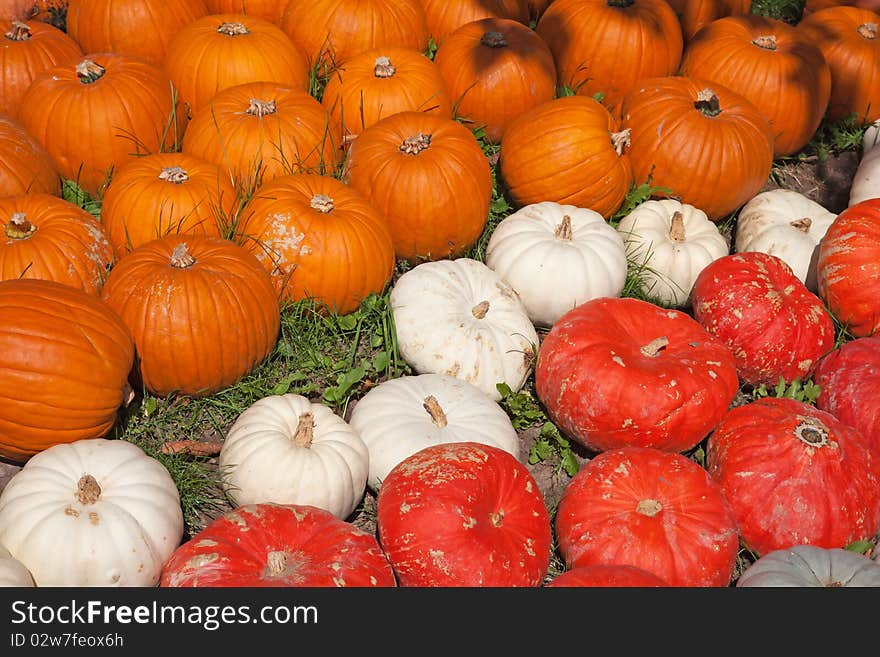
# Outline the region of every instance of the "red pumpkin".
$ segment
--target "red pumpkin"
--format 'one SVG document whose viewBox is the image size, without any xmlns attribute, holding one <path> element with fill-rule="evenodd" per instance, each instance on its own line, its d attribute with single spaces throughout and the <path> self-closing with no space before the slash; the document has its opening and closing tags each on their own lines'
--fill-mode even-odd
<svg viewBox="0 0 880 657">
<path fill-rule="evenodd" d="M 692 290 L 691 303 L 695 319 L 709 332 L 725 343 L 735 355 L 737 372 L 742 381 L 754 386 L 776 384 L 781 376 L 788 383 L 796 379 L 803 381 L 809 378 L 819 359 L 833 348 L 835 336 L 834 326 L 820 299 L 809 290 L 785 262 L 776 256 L 756 251 L 725 256 L 714 261 L 699 273 Z"/>
<path fill-rule="evenodd" d="M 560 501 L 555 520 L 556 535 L 560 551 L 569 569 L 600 564 L 630 565 L 652 573 L 674 587 L 721 587 L 729 585 L 733 575 L 739 545 L 734 515 L 720 488 L 698 464 L 682 455 L 649 448 L 630 447 L 603 452 L 584 465 L 571 480 Z"/>
<path fill-rule="evenodd" d="M 592 564 L 579 567 L 563 572 L 546 585 L 550 587 L 665 587 L 669 586 L 663 579 L 644 569 L 628 565 L 606 564 Z"/>
<path fill-rule="evenodd" d="M 19 463 L 56 444 L 105 436 L 116 422 L 118 410 L 131 392 L 127 379 L 135 355 L 131 333 L 116 313 L 94 295 L 64 284 L 46 280 L 15 279 L 0 282 L 0 400 L 0 456 Z"/>
<path fill-rule="evenodd" d="M 854 337 L 872 336 L 880 330 L 880 199 L 869 199 L 849 207 L 840 213 L 828 229 L 819 247 L 817 265 L 818 293 L 836 319 L 845 325 Z"/>
<path fill-rule="evenodd" d="M 447 0 L 418 0 L 425 11 L 429 32 L 435 43 L 439 46 L 452 32 L 469 23 L 487 18 L 511 19 L 527 25 L 530 17 L 529 3 L 524 0 L 458 0 L 454 3 Z"/>
<path fill-rule="evenodd" d="M 609 297 L 591 300 L 566 313 L 554 325 L 541 343 L 535 370 L 535 386 L 537 394 L 553 421 L 564 433 L 591 450 L 600 451 L 628 446 L 650 447 L 675 452 L 687 451 L 702 441 L 723 416 L 739 388 L 733 354 L 716 338 L 707 333 L 695 320 L 681 311 L 664 309 L 638 299 Z"/>
<path fill-rule="evenodd" d="M 31 193 L 46 193 L 58 196 L 61 192 L 61 179 L 49 154 L 42 145 L 16 121 L 6 116 L 0 115 L 0 198 Z"/>
<path fill-rule="evenodd" d="M 763 398 L 729 411 L 708 439 L 706 468 L 719 485 L 734 511 L 742 542 L 758 555 L 801 544 L 827 548 L 843 548 L 855 541 L 869 539 L 880 527 L 880 455 L 872 451 L 858 431 L 845 425 L 830 414 L 803 402 L 785 398 Z"/>
<path fill-rule="evenodd" d="M 322 509 L 306 505 L 282 505 L 263 503 L 243 506 L 219 516 L 197 534 L 177 548 L 163 567 L 160 583 L 162 587 L 396 587 L 393 572 L 375 537 Z"/>
<path fill-rule="evenodd" d="M 470 442 L 430 446 L 406 458 L 393 468 L 382 482 L 377 501 L 377 521 L 379 540 L 394 569 L 400 586 L 440 586 L 533 587 L 540 586 L 549 566 L 551 533 L 549 516 L 537 484 L 527 468 L 506 451 L 492 446 Z"/>
</svg>

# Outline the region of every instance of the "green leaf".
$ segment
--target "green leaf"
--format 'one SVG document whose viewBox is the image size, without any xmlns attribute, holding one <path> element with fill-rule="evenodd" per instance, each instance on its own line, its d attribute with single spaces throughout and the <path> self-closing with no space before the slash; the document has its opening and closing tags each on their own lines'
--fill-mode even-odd
<svg viewBox="0 0 880 657">
<path fill-rule="evenodd" d="M 352 330 L 356 328 L 358 321 L 358 317 L 357 313 L 354 313 L 346 315 L 340 316 L 337 320 L 338 326 L 344 330 Z"/>
<path fill-rule="evenodd" d="M 573 477 L 580 470 L 580 465 L 572 451 L 568 450 L 563 453 L 561 461 L 561 467 L 569 476 Z"/>
<path fill-rule="evenodd" d="M 701 466 L 705 468 L 705 458 L 706 456 L 705 451 L 701 445 L 692 453 L 691 458 Z"/>
<path fill-rule="evenodd" d="M 529 463 L 533 465 L 548 458 L 552 455 L 553 451 L 549 441 L 541 439 L 535 441 L 530 449 Z"/>
<path fill-rule="evenodd" d="M 157 410 L 158 406 L 158 400 L 154 397 L 145 397 L 143 401 L 142 408 L 143 413 L 145 417 L 148 417 Z"/>
<path fill-rule="evenodd" d="M 511 389 L 508 384 L 504 382 L 496 383 L 496 388 L 501 396 L 503 401 L 509 398 L 513 394 Z"/>
<path fill-rule="evenodd" d="M 846 550 L 854 552 L 861 554 L 867 554 L 874 548 L 874 544 L 872 542 L 865 540 L 860 540 L 849 544 L 845 548 Z"/>
<path fill-rule="evenodd" d="M 391 361 L 390 356 L 387 351 L 381 351 L 374 355 L 371 365 L 373 370 L 377 372 L 384 372 L 389 366 Z"/>
<path fill-rule="evenodd" d="M 274 385 L 271 390 L 271 395 L 283 395 L 288 392 L 293 381 L 293 376 L 289 375 Z"/>
</svg>

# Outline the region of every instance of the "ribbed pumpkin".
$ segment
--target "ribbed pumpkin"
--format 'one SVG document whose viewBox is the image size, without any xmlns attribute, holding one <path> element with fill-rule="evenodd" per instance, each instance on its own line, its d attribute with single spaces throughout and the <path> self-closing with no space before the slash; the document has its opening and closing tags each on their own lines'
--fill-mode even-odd
<svg viewBox="0 0 880 657">
<path fill-rule="evenodd" d="M 134 337 L 138 355 L 136 372 L 145 388 L 155 395 L 163 396 L 176 392 L 192 396 L 206 396 L 235 383 L 257 366 L 274 348 L 280 325 L 280 313 L 277 295 L 267 274 L 255 257 L 233 242 L 214 237 L 170 235 L 144 244 L 121 259 L 108 276 L 102 291 L 102 300 L 122 317 Z"/>
<path fill-rule="evenodd" d="M 209 14 L 237 13 L 260 17 L 279 25 L 285 8 L 289 0 L 205 0 Z"/>
<path fill-rule="evenodd" d="M 16 121 L 4 115 L 0 115 L 0 198 L 29 193 L 48 193 L 59 196 L 61 192 L 61 179 L 49 154 L 42 145 Z"/>
<path fill-rule="evenodd" d="M 871 123 L 880 117 L 880 36 L 879 32 L 880 14 L 865 8 L 837 6 L 821 10 L 808 16 L 798 24 L 797 29 L 806 39 L 820 48 L 831 72 L 831 92 L 827 116 L 831 122 L 855 112 L 858 122 Z"/>
<path fill-rule="evenodd" d="M 48 151 L 61 175 L 76 182 L 89 194 L 100 195 L 115 169 L 138 156 L 172 147 L 184 128 L 183 118 L 176 113 L 171 82 L 161 69 L 132 56 L 113 54 L 88 55 L 75 65 L 56 66 L 37 76 L 22 98 L 19 113 L 21 123 Z"/>
<path fill-rule="evenodd" d="M 181 100 L 187 104 L 192 115 L 207 105 L 209 100 L 220 91 L 229 87 L 256 81 L 273 82 L 304 91 L 308 90 L 309 64 L 304 51 L 274 24 L 262 18 L 241 14 L 217 14 L 203 16 L 180 29 L 167 48 L 164 69 L 179 90 Z"/>
<path fill-rule="evenodd" d="M 751 102 L 722 85 L 684 76 L 672 76 L 644 81 L 629 93 L 622 104 L 622 127 L 630 131 L 630 157 L 635 185 L 650 180 L 653 185 L 670 190 L 670 195 L 704 211 L 711 220 L 719 221 L 756 195 L 768 179 L 773 163 L 773 134 L 768 121 Z"/>
<path fill-rule="evenodd" d="M 83 52 L 75 41 L 62 31 L 45 23 L 35 22 L 5 21 L 0 21 L 0 106 L 0 113 L 15 117 L 21 97 L 38 74 L 57 65 L 74 64 L 82 58 Z"/>
<path fill-rule="evenodd" d="M 209 104 L 194 115 L 183 140 L 182 151 L 223 167 L 246 193 L 280 175 L 310 172 L 332 172 L 337 163 L 338 149 L 327 126 L 327 113 L 320 103 L 303 90 L 272 82 L 252 82 L 225 89 L 212 98 Z"/>
<path fill-rule="evenodd" d="M 685 44 L 686 45 L 702 27 L 722 17 L 748 14 L 751 6 L 751 0 L 667 0 L 679 18 Z"/>
<path fill-rule="evenodd" d="M 114 261 L 113 251 L 100 223 L 87 212 L 74 204 L 49 194 L 38 193 L 0 199 L 0 280 L 19 278 L 48 279 L 81 289 L 97 296 Z"/>
<path fill-rule="evenodd" d="M 378 47 L 399 46 L 421 51 L 428 47 L 429 35 L 424 12 L 417 0 L 290 0 L 286 6 L 280 25 L 286 34 L 304 50 L 312 67 L 322 65 L 329 68 L 340 65 L 361 52 Z"/>
<path fill-rule="evenodd" d="M 418 112 L 402 112 L 386 118 L 366 129 L 353 144 L 345 163 L 345 177 L 351 186 L 365 195 L 388 222 L 396 256 L 414 262 L 458 256 L 476 242 L 486 224 L 492 189 L 491 171 L 488 162 L 472 132 L 456 121 Z"/>
<path fill-rule="evenodd" d="M 533 30 L 514 20 L 489 18 L 465 24 L 449 35 L 435 53 L 434 61 L 455 104 L 457 117 L 465 119 L 471 128 L 483 126 L 488 141 L 498 144 L 506 128 L 512 120 L 534 106 L 553 99 L 556 95 L 556 68 L 549 47 Z"/>
<path fill-rule="evenodd" d="M 453 118 L 451 100 L 442 77 L 435 64 L 420 51 L 399 47 L 383 47 L 369 50 L 354 56 L 333 72 L 324 89 L 321 103 L 328 110 L 333 137 L 337 143 L 347 144 L 366 128 L 386 117 L 401 111 L 422 111 L 446 118 Z"/>
<path fill-rule="evenodd" d="M 263 186 L 242 210 L 239 225 L 242 246 L 254 253 L 271 275 L 283 299 L 295 300 L 311 298 L 319 305 L 339 314 L 351 313 L 370 293 L 381 293 L 393 273 L 395 261 L 392 241 L 384 219 L 362 194 L 333 178 L 314 174 L 281 176 Z"/>
<path fill-rule="evenodd" d="M 459 0 L 452 2 L 445 0 L 418 0 L 425 11 L 429 32 L 435 43 L 439 45 L 455 30 L 471 22 L 487 18 L 499 18 L 515 20 L 524 24 L 528 24 L 530 15 L 529 3 L 524 0 Z"/>
<path fill-rule="evenodd" d="M 70 286 L 47 280 L 15 279 L 0 282 L 0 400 L 0 456 L 16 462 L 24 462 L 35 454 L 55 444 L 105 436 L 114 424 L 118 410 L 130 392 L 127 381 L 134 357 L 134 346 L 130 332 L 117 314 L 95 296 Z"/>
<path fill-rule="evenodd" d="M 551 201 L 591 209 L 607 218 L 619 208 L 633 181 L 630 159 L 626 151 L 630 133 L 619 128 L 618 123 L 604 106 L 592 98 L 581 96 L 568 96 L 545 102 L 525 112 L 514 120 L 506 130 L 500 153 L 500 172 L 513 202 L 520 207 L 545 201 Z"/>
<path fill-rule="evenodd" d="M 119 257 L 146 242 L 171 233 L 212 235 L 219 236 L 233 222 L 240 200 L 228 174 L 219 166 L 186 153 L 157 153 L 139 158 L 125 164 L 116 173 L 103 198 L 101 210 L 101 221 L 115 252 Z"/>
<path fill-rule="evenodd" d="M 549 46 L 554 56 L 560 84 L 566 85 L 581 95 L 603 94 L 603 104 L 615 111 L 626 93 L 642 79 L 675 74 L 679 66 L 683 48 L 682 30 L 676 14 L 665 0 L 555 0 L 543 15 L 535 29 Z"/>
</svg>

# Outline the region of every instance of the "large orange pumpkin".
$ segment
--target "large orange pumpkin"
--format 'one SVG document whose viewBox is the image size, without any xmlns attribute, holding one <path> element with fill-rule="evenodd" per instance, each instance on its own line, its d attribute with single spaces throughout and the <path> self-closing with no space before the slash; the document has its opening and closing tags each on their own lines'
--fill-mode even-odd
<svg viewBox="0 0 880 657">
<path fill-rule="evenodd" d="M 0 197 L 15 196 L 22 194 L 43 192 L 57 195 L 61 194 L 61 179 L 49 154 L 42 145 L 16 121 L 4 115 L 0 115 Z"/>
<path fill-rule="evenodd" d="M 238 13 L 264 18 L 276 24 L 280 24 L 281 18 L 289 0 L 204 0 L 210 14 Z"/>
<path fill-rule="evenodd" d="M 418 0 L 424 9 L 430 34 L 436 44 L 440 44 L 455 30 L 468 23 L 486 18 L 502 18 L 515 20 L 524 24 L 528 24 L 531 12 L 528 0 L 460 0 L 453 2 L 446 0 Z"/>
<path fill-rule="evenodd" d="M 748 14 L 751 7 L 751 0 L 667 0 L 679 18 L 685 44 L 687 44 L 701 28 L 720 18 Z"/>
<path fill-rule="evenodd" d="M 492 193 L 492 177 L 488 161 L 472 132 L 456 121 L 420 112 L 401 112 L 385 118 L 365 130 L 353 143 L 345 163 L 345 177 L 352 187 L 364 194 L 388 222 L 396 256 L 414 262 L 452 257 L 461 254 L 476 242 L 485 227 Z"/>
<path fill-rule="evenodd" d="M 121 259 L 106 280 L 101 299 L 119 314 L 133 335 L 138 357 L 136 376 L 153 395 L 164 396 L 176 392 L 193 396 L 207 396 L 240 380 L 268 356 L 276 342 L 280 325 L 280 312 L 278 298 L 269 276 L 253 255 L 231 241 L 200 235 L 169 235 L 142 245 Z"/>
<path fill-rule="evenodd" d="M 346 314 L 354 311 L 370 293 L 381 293 L 393 273 L 395 262 L 393 245 L 385 220 L 362 194 L 334 178 L 312 174 L 282 176 L 263 186 L 242 210 L 239 225 L 242 245 L 255 254 L 270 273 L 284 300 L 294 301 L 309 298 L 332 312 Z"/>
<path fill-rule="evenodd" d="M 127 381 L 134 357 L 132 336 L 118 315 L 96 297 L 73 287 L 48 280 L 16 279 L 0 282 L 0 440 L 0 456 L 18 462 L 24 462 L 35 454 L 56 444 L 101 437 L 107 434 L 116 421 L 117 411 L 131 392 Z"/>
</svg>

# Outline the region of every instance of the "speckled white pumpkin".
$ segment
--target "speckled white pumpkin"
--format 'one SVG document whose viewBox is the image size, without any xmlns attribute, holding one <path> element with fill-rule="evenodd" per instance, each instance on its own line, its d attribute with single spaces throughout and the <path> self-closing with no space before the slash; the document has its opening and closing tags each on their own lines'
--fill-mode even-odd
<svg viewBox="0 0 880 657">
<path fill-rule="evenodd" d="M 321 508 L 344 520 L 348 518 L 363 497 L 369 468 L 369 453 L 358 433 L 343 419 L 323 404 L 314 403 L 304 396 L 290 393 L 283 395 L 271 395 L 258 400 L 241 413 L 226 434 L 219 457 L 219 464 L 224 490 L 236 506 L 265 503 L 309 505 Z"/>
<path fill-rule="evenodd" d="M 6 549 L 0 546 L 0 587 L 34 587 L 34 581 L 26 567 L 19 561 L 13 557 Z"/>
<path fill-rule="evenodd" d="M 787 263 L 802 282 L 813 292 L 817 290 L 816 267 L 819 244 L 836 216 L 820 204 L 793 190 L 775 189 L 758 194 L 743 206 L 737 218 L 735 244 L 735 252 L 759 251 L 778 257 Z"/>
<path fill-rule="evenodd" d="M 627 275 L 627 261 L 620 235 L 605 220 L 601 214 L 589 209 L 546 201 L 525 206 L 503 219 L 494 230 L 486 248 L 486 264 L 495 271 L 517 291 L 532 322 L 537 326 L 550 327 L 567 311 L 589 300 L 599 297 L 621 295 Z"/>
<path fill-rule="evenodd" d="M 386 380 L 371 390 L 354 405 L 349 422 L 358 432 L 366 444 L 370 454 L 370 470 L 368 485 L 376 492 L 392 468 L 409 456 L 426 447 L 439 444 L 471 441 L 495 446 L 508 452 L 519 459 L 520 441 L 509 417 L 499 404 L 485 395 L 473 385 L 457 378 L 439 374 L 424 374 Z"/>
<path fill-rule="evenodd" d="M 852 181 L 848 205 L 851 206 L 865 200 L 880 197 L 880 146 L 880 120 L 870 125 L 863 136 L 862 145 L 862 155 Z"/>
<path fill-rule="evenodd" d="M 840 548 L 825 548 L 809 545 L 798 545 L 790 548 L 773 551 L 762 556 L 745 570 L 737 581 L 736 587 L 880 587 L 880 565 L 864 555 Z"/>
<path fill-rule="evenodd" d="M 618 223 L 618 231 L 623 237 L 627 256 L 640 271 L 640 280 L 643 292 L 667 307 L 685 307 L 689 302 L 690 292 L 697 277 L 706 266 L 729 253 L 729 244 L 717 227 L 701 209 L 672 199 L 644 201 Z"/>
<path fill-rule="evenodd" d="M 183 535 L 183 517 L 177 488 L 166 468 L 135 445 L 122 440 L 87 439 L 51 447 L 31 458 L 0 493 L 0 543 L 29 570 L 37 586 L 117 587 L 149 587 L 158 583 L 163 565 L 180 543 Z"/>
<path fill-rule="evenodd" d="M 540 340 L 522 302 L 513 287 L 485 264 L 469 258 L 423 262 L 402 275 L 393 286 L 390 296 L 390 303 L 396 328 L 398 348 L 401 355 L 416 373 L 435 373 L 449 375 L 471 383 L 497 402 L 501 397 L 495 385 L 504 382 L 515 392 L 523 386 L 534 364 L 534 354 Z"/>
</svg>

